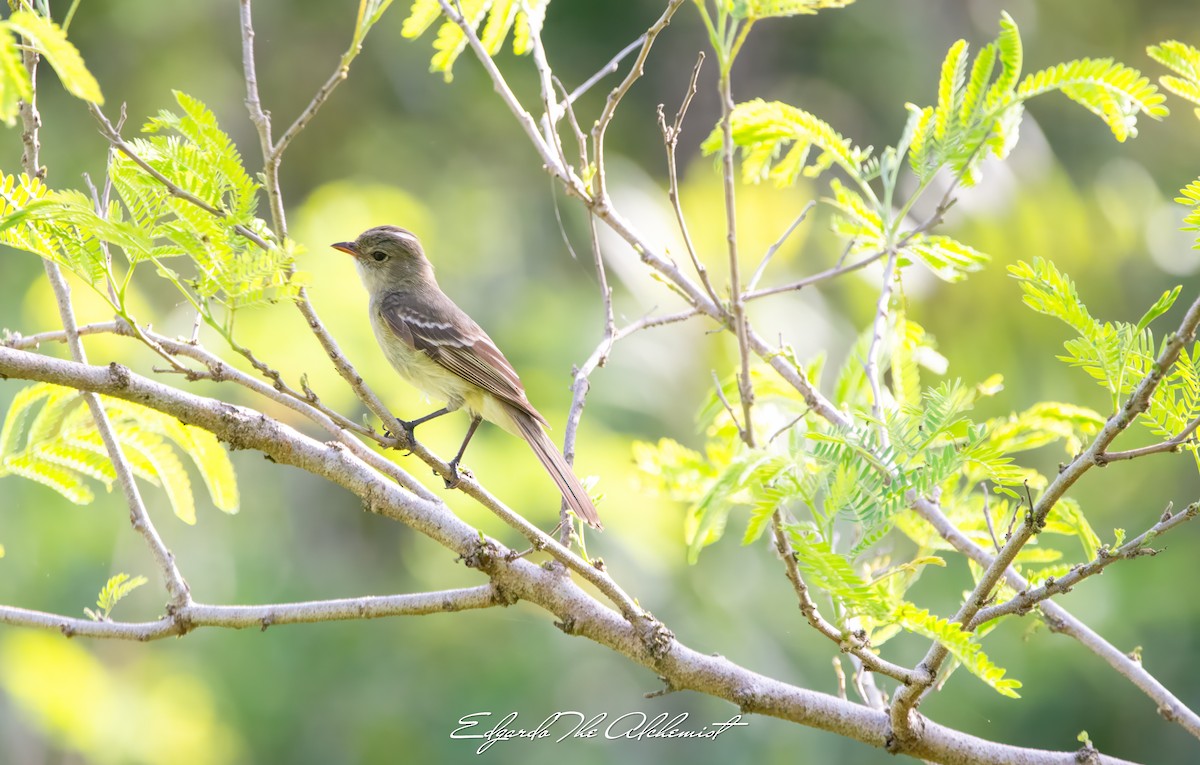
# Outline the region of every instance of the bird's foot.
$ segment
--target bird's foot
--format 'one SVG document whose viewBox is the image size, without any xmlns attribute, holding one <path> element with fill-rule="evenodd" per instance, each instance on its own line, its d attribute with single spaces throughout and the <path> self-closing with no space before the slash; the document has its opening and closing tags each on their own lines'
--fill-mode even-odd
<svg viewBox="0 0 1200 765">
<path fill-rule="evenodd" d="M 449 477 L 443 477 L 445 488 L 450 489 L 457 488 L 461 481 L 461 477 L 473 478 L 473 475 L 469 469 L 460 466 L 458 459 L 456 458 L 449 463 Z"/>
<path fill-rule="evenodd" d="M 415 425 L 408 421 L 396 419 L 395 423 L 399 424 L 400 428 L 398 433 L 385 425 L 383 429 L 384 435 L 396 442 L 394 447 L 403 451 L 411 453 L 416 442 L 414 435 Z"/>
</svg>

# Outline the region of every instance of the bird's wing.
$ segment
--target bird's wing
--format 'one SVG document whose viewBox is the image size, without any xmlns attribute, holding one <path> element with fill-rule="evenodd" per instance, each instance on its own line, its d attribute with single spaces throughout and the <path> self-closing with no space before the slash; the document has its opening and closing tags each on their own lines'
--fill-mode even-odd
<svg viewBox="0 0 1200 765">
<path fill-rule="evenodd" d="M 411 293 L 397 292 L 386 295 L 380 302 L 378 308 L 381 316 L 396 335 L 411 347 L 424 353 L 444 368 L 498 398 L 528 413 L 544 424 L 545 420 L 529 402 L 520 379 L 510 363 L 482 328 L 442 293 L 432 300 L 422 300 Z"/>
</svg>

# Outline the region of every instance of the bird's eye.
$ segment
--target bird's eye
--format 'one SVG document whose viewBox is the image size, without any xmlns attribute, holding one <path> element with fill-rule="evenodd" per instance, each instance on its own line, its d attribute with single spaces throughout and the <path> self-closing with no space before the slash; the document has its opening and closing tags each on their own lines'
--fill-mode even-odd
<svg viewBox="0 0 1200 765">
<path fill-rule="evenodd" d="M 376 250 L 371 253 L 371 257 L 377 262 L 381 262 L 385 261 L 389 257 L 386 253 L 381 250 Z"/>
</svg>

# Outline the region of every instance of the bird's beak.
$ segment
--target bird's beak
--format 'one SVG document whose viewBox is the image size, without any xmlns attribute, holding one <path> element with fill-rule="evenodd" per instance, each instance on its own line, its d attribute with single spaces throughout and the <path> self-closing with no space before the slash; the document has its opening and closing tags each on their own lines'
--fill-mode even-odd
<svg viewBox="0 0 1200 765">
<path fill-rule="evenodd" d="M 357 258 L 360 254 L 354 242 L 341 242 L 330 245 L 333 248 L 351 255 Z"/>
</svg>

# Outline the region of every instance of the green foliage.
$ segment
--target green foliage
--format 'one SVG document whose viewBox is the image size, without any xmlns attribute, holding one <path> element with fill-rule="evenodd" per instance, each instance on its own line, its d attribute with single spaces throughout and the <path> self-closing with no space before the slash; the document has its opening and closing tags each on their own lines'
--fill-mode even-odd
<svg viewBox="0 0 1200 765">
<path fill-rule="evenodd" d="M 176 91 L 180 113 L 163 110 L 142 128 L 148 138 L 131 140 L 132 150 L 170 183 L 205 202 L 220 213 L 213 214 L 180 197 L 123 153 L 113 152 L 109 175 L 117 198 L 99 212 L 90 198 L 75 190 L 51 191 L 35 179 L 6 177 L 0 183 L 4 198 L 0 242 L 59 263 L 89 283 L 124 316 L 124 293 L 138 263 L 153 262 L 159 275 L 170 280 L 211 324 L 228 335 L 235 310 L 294 296 L 301 282 L 292 273 L 293 248 L 290 243 L 277 244 L 267 225 L 256 216 L 259 185 L 250 177 L 234 144 L 219 126 L 212 112 L 196 99 Z M 128 268 L 121 274 L 114 263 L 113 251 L 123 253 Z M 248 231 L 268 243 L 264 250 L 244 235 Z M 176 270 L 167 264 L 172 259 L 186 260 L 189 264 Z M 214 315 L 216 305 L 225 308 L 224 317 Z"/>
<path fill-rule="evenodd" d="M 818 10 L 845 7 L 855 0 L 732 0 L 732 16 L 736 19 L 758 20 L 767 18 L 817 14 Z"/>
<path fill-rule="evenodd" d="M 359 10 L 356 19 L 355 30 L 351 48 L 351 56 L 357 55 L 357 49 L 362 43 L 370 29 L 378 22 L 393 0 L 360 0 Z"/>
<path fill-rule="evenodd" d="M 1020 413 L 990 420 L 986 424 L 992 443 L 1006 454 L 1014 453 L 1038 448 L 1062 440 L 1066 454 L 1074 455 L 1082 449 L 1084 440 L 1095 436 L 1104 424 L 1105 418 L 1093 410 L 1067 403 L 1047 401 L 1035 404 Z"/>
<path fill-rule="evenodd" d="M 19 101 L 28 99 L 32 93 L 31 83 L 27 72 L 24 67 L 16 38 L 9 33 L 0 33 L 0 118 L 10 127 L 15 124 L 18 115 Z"/>
<path fill-rule="evenodd" d="M 1141 113 L 1159 120 L 1169 112 L 1162 104 L 1166 97 L 1137 70 L 1105 58 L 1101 59 L 1081 59 L 1057 65 L 1029 75 L 1022 81 L 1017 91 L 1017 98 L 1025 99 L 1051 91 L 1057 90 L 1102 118 L 1112 131 L 1117 140 L 1122 142 L 1136 133 L 1136 116 Z"/>
<path fill-rule="evenodd" d="M 941 167 L 949 167 L 965 186 L 978 182 L 978 166 L 987 154 L 1004 159 L 1016 143 L 1025 100 L 1057 89 L 1103 119 L 1119 142 L 1136 134 L 1136 118 L 1139 113 L 1157 119 L 1166 115 L 1163 95 L 1138 71 L 1108 59 L 1081 59 L 1059 64 L 1026 76 L 1018 85 L 1024 58 L 1016 23 L 1005 12 L 1001 18 L 998 40 L 980 50 L 967 76 L 968 47 L 964 39 L 953 44 L 943 62 L 936 106 L 917 110 L 918 117 L 909 152 L 910 164 L 920 180 L 929 180 Z"/>
<path fill-rule="evenodd" d="M 1171 40 L 1152 46 L 1147 49 L 1149 55 L 1156 61 L 1170 69 L 1178 75 L 1162 75 L 1159 82 L 1169 91 L 1195 104 L 1200 104 L 1200 49 L 1177 41 Z M 1192 209 L 1184 219 L 1183 231 L 1200 231 L 1200 178 L 1182 189 L 1175 201 Z M 1193 248 L 1200 249 L 1200 236 L 1198 236 Z M 1200 108 L 1195 108 L 1194 113 L 1200 119 Z"/>
<path fill-rule="evenodd" d="M 1148 47 L 1147 52 L 1154 60 L 1175 72 L 1178 76 L 1166 75 L 1160 76 L 1160 83 L 1169 91 L 1196 104 L 1200 104 L 1200 50 L 1184 43 L 1172 40 Z M 1200 119 L 1200 108 L 1196 108 L 1194 113 Z"/>
<path fill-rule="evenodd" d="M 757 183 L 768 179 L 783 187 L 802 177 L 815 177 L 836 164 L 857 188 L 853 190 L 835 179 L 830 184 L 834 197 L 822 200 L 834 207 L 833 230 L 849 242 L 851 253 L 898 252 L 900 268 L 920 261 L 942 280 L 956 281 L 981 268 L 989 257 L 971 246 L 944 236 L 902 231 L 906 214 L 940 169 L 949 168 L 958 183 L 969 186 L 979 182 L 979 166 L 988 155 L 1004 159 L 1016 143 L 1025 100 L 1057 89 L 1103 118 L 1119 141 L 1135 134 L 1138 113 L 1158 119 L 1166 114 L 1163 95 L 1140 72 L 1108 59 L 1070 61 L 1021 78 L 1023 55 L 1018 28 L 1010 16 L 1002 13 L 999 36 L 971 61 L 967 41 L 959 39 L 950 49 L 941 66 L 936 104 L 925 108 L 909 105 L 910 117 L 898 142 L 874 158 L 813 114 L 784 103 L 757 99 L 736 105 L 731 116 L 731 139 L 741 149 L 743 182 Z M 892 204 L 905 154 L 919 187 L 897 213 Z M 720 24 L 713 26 L 704 5 L 699 3 L 712 38 L 728 42 L 726 54 L 734 55 L 742 39 Z M 722 151 L 723 133 L 718 124 L 701 146 L 707 155 Z M 870 185 L 881 180 L 882 195 Z M 1190 223 L 1200 226 L 1199 211 Z"/>
<path fill-rule="evenodd" d="M 827 123 L 808 112 L 780 102 L 757 99 L 736 105 L 731 116 L 732 141 L 742 152 L 742 174 L 744 182 L 755 183 L 769 178 L 779 187 L 791 185 L 799 176 L 816 177 L 836 163 L 852 176 L 859 173 L 871 150 L 856 147 Z M 707 155 L 721 152 L 723 144 L 723 134 L 719 124 L 702 144 L 702 152 Z M 807 161 L 814 147 L 820 152 L 812 162 Z"/>
<path fill-rule="evenodd" d="M 1175 201 L 1192 209 L 1184 219 L 1183 231 L 1200 231 L 1200 178 L 1180 190 L 1180 196 L 1176 197 Z M 1200 249 L 1200 235 L 1198 235 L 1193 246 L 1194 249 Z"/>
<path fill-rule="evenodd" d="M 1169 308 L 1178 292 L 1166 293 L 1137 325 L 1120 322 L 1102 323 L 1092 317 L 1080 298 L 1072 281 L 1052 263 L 1036 257 L 1031 264 L 1023 261 L 1008 268 L 1010 275 L 1020 281 L 1026 305 L 1041 313 L 1060 319 L 1074 330 L 1079 336 L 1063 343 L 1068 353 L 1060 359 L 1084 370 L 1110 392 L 1115 411 L 1122 396 L 1128 394 L 1142 377 L 1148 372 L 1154 360 L 1153 336 L 1143 325 Z"/>
<path fill-rule="evenodd" d="M 497 55 L 509 33 L 513 31 L 513 52 L 519 56 L 531 51 L 531 35 L 541 28 L 549 0 L 462 0 L 455 8 L 478 37 L 489 56 Z M 435 51 L 430 67 L 430 72 L 442 72 L 447 83 L 453 79 L 452 67 L 468 44 L 468 39 L 462 28 L 452 20 L 446 19 L 439 28 L 433 44 Z M 411 39 L 418 38 L 444 14 L 439 0 L 414 0 L 401 29 L 402 36 Z"/>
<path fill-rule="evenodd" d="M 7 20 L 0 21 L 0 118 L 11 127 L 15 122 L 19 102 L 32 96 L 32 86 L 18 47 L 19 38 L 40 53 L 55 70 L 67 91 L 78 98 L 98 104 L 103 104 L 103 96 L 98 84 L 85 65 L 78 51 L 68 40 L 64 31 L 52 20 L 28 10 L 15 11 Z"/>
<path fill-rule="evenodd" d="M 94 621 L 109 621 L 111 612 L 117 604 L 134 590 L 148 582 L 144 575 L 130 578 L 128 574 L 118 573 L 109 579 L 104 587 L 100 592 L 96 604 L 99 610 L 95 611 L 89 608 L 84 609 L 86 615 Z"/>
<path fill-rule="evenodd" d="M 856 572 L 844 556 L 833 551 L 831 544 L 813 524 L 788 525 L 786 532 L 796 554 L 796 562 L 807 582 L 818 587 L 839 602 L 849 616 L 867 615 L 879 620 L 887 619 L 892 609 L 885 591 L 879 584 L 868 582 Z"/>
<path fill-rule="evenodd" d="M 912 238 L 904 251 L 913 253 L 936 276 L 945 281 L 951 282 L 962 281 L 968 274 L 978 271 L 990 260 L 990 256 L 950 237 L 939 235 L 929 235 L 921 234 Z M 906 260 L 898 263 L 902 266 L 906 264 Z"/>
<path fill-rule="evenodd" d="M 1168 311 L 1180 295 L 1180 286 L 1164 292 L 1135 324 L 1123 322 L 1100 322 L 1091 316 L 1070 279 L 1049 262 L 1037 257 L 1032 263 L 1021 262 L 1009 268 L 1010 274 L 1021 281 L 1025 303 L 1038 312 L 1058 318 L 1072 328 L 1078 336 L 1063 343 L 1068 353 L 1059 358 L 1074 366 L 1080 366 L 1111 393 L 1113 410 L 1118 408 L 1123 397 L 1131 393 L 1140 381 L 1153 372 L 1156 364 L 1156 343 L 1149 327 L 1152 321 Z M 1161 373 L 1161 378 L 1139 420 L 1159 436 L 1172 439 L 1186 430 L 1190 422 L 1200 416 L 1200 354 L 1195 346 L 1190 350 L 1183 348 L 1176 363 Z M 1076 410 L 1068 414 L 1075 417 L 1082 415 L 1092 421 L 1083 435 L 1101 425 L 1094 413 Z M 1196 453 L 1196 444 L 1188 440 L 1181 447 Z M 1068 449 L 1079 442 L 1068 440 Z"/>
<path fill-rule="evenodd" d="M 830 188 L 834 194 L 834 198 L 822 200 L 834 208 L 835 213 L 831 221 L 831 229 L 842 238 L 852 243 L 850 253 L 859 254 L 882 251 L 888 246 L 883 216 L 857 192 L 849 188 L 835 178 L 830 183 Z"/>
<path fill-rule="evenodd" d="M 1005 678 L 1005 670 L 995 665 L 984 653 L 972 634 L 964 631 L 961 624 L 933 616 L 926 610 L 905 603 L 894 615 L 907 629 L 939 642 L 969 671 L 1002 695 L 1012 698 L 1020 698 L 1016 690 L 1023 685 L 1013 678 Z"/>
<path fill-rule="evenodd" d="M 0 476 L 16 475 L 44 484 L 77 505 L 90 503 L 95 497 L 85 478 L 99 480 L 110 490 L 117 476 L 89 411 L 78 390 L 37 383 L 17 392 L 0 431 Z M 175 514 L 186 523 L 195 524 L 195 503 L 190 478 L 174 449 L 189 455 L 204 481 L 216 507 L 230 514 L 238 510 L 238 492 L 233 468 L 225 451 L 210 432 L 183 424 L 173 417 L 123 400 L 101 396 L 101 400 L 134 474 L 164 489 Z"/>
</svg>

